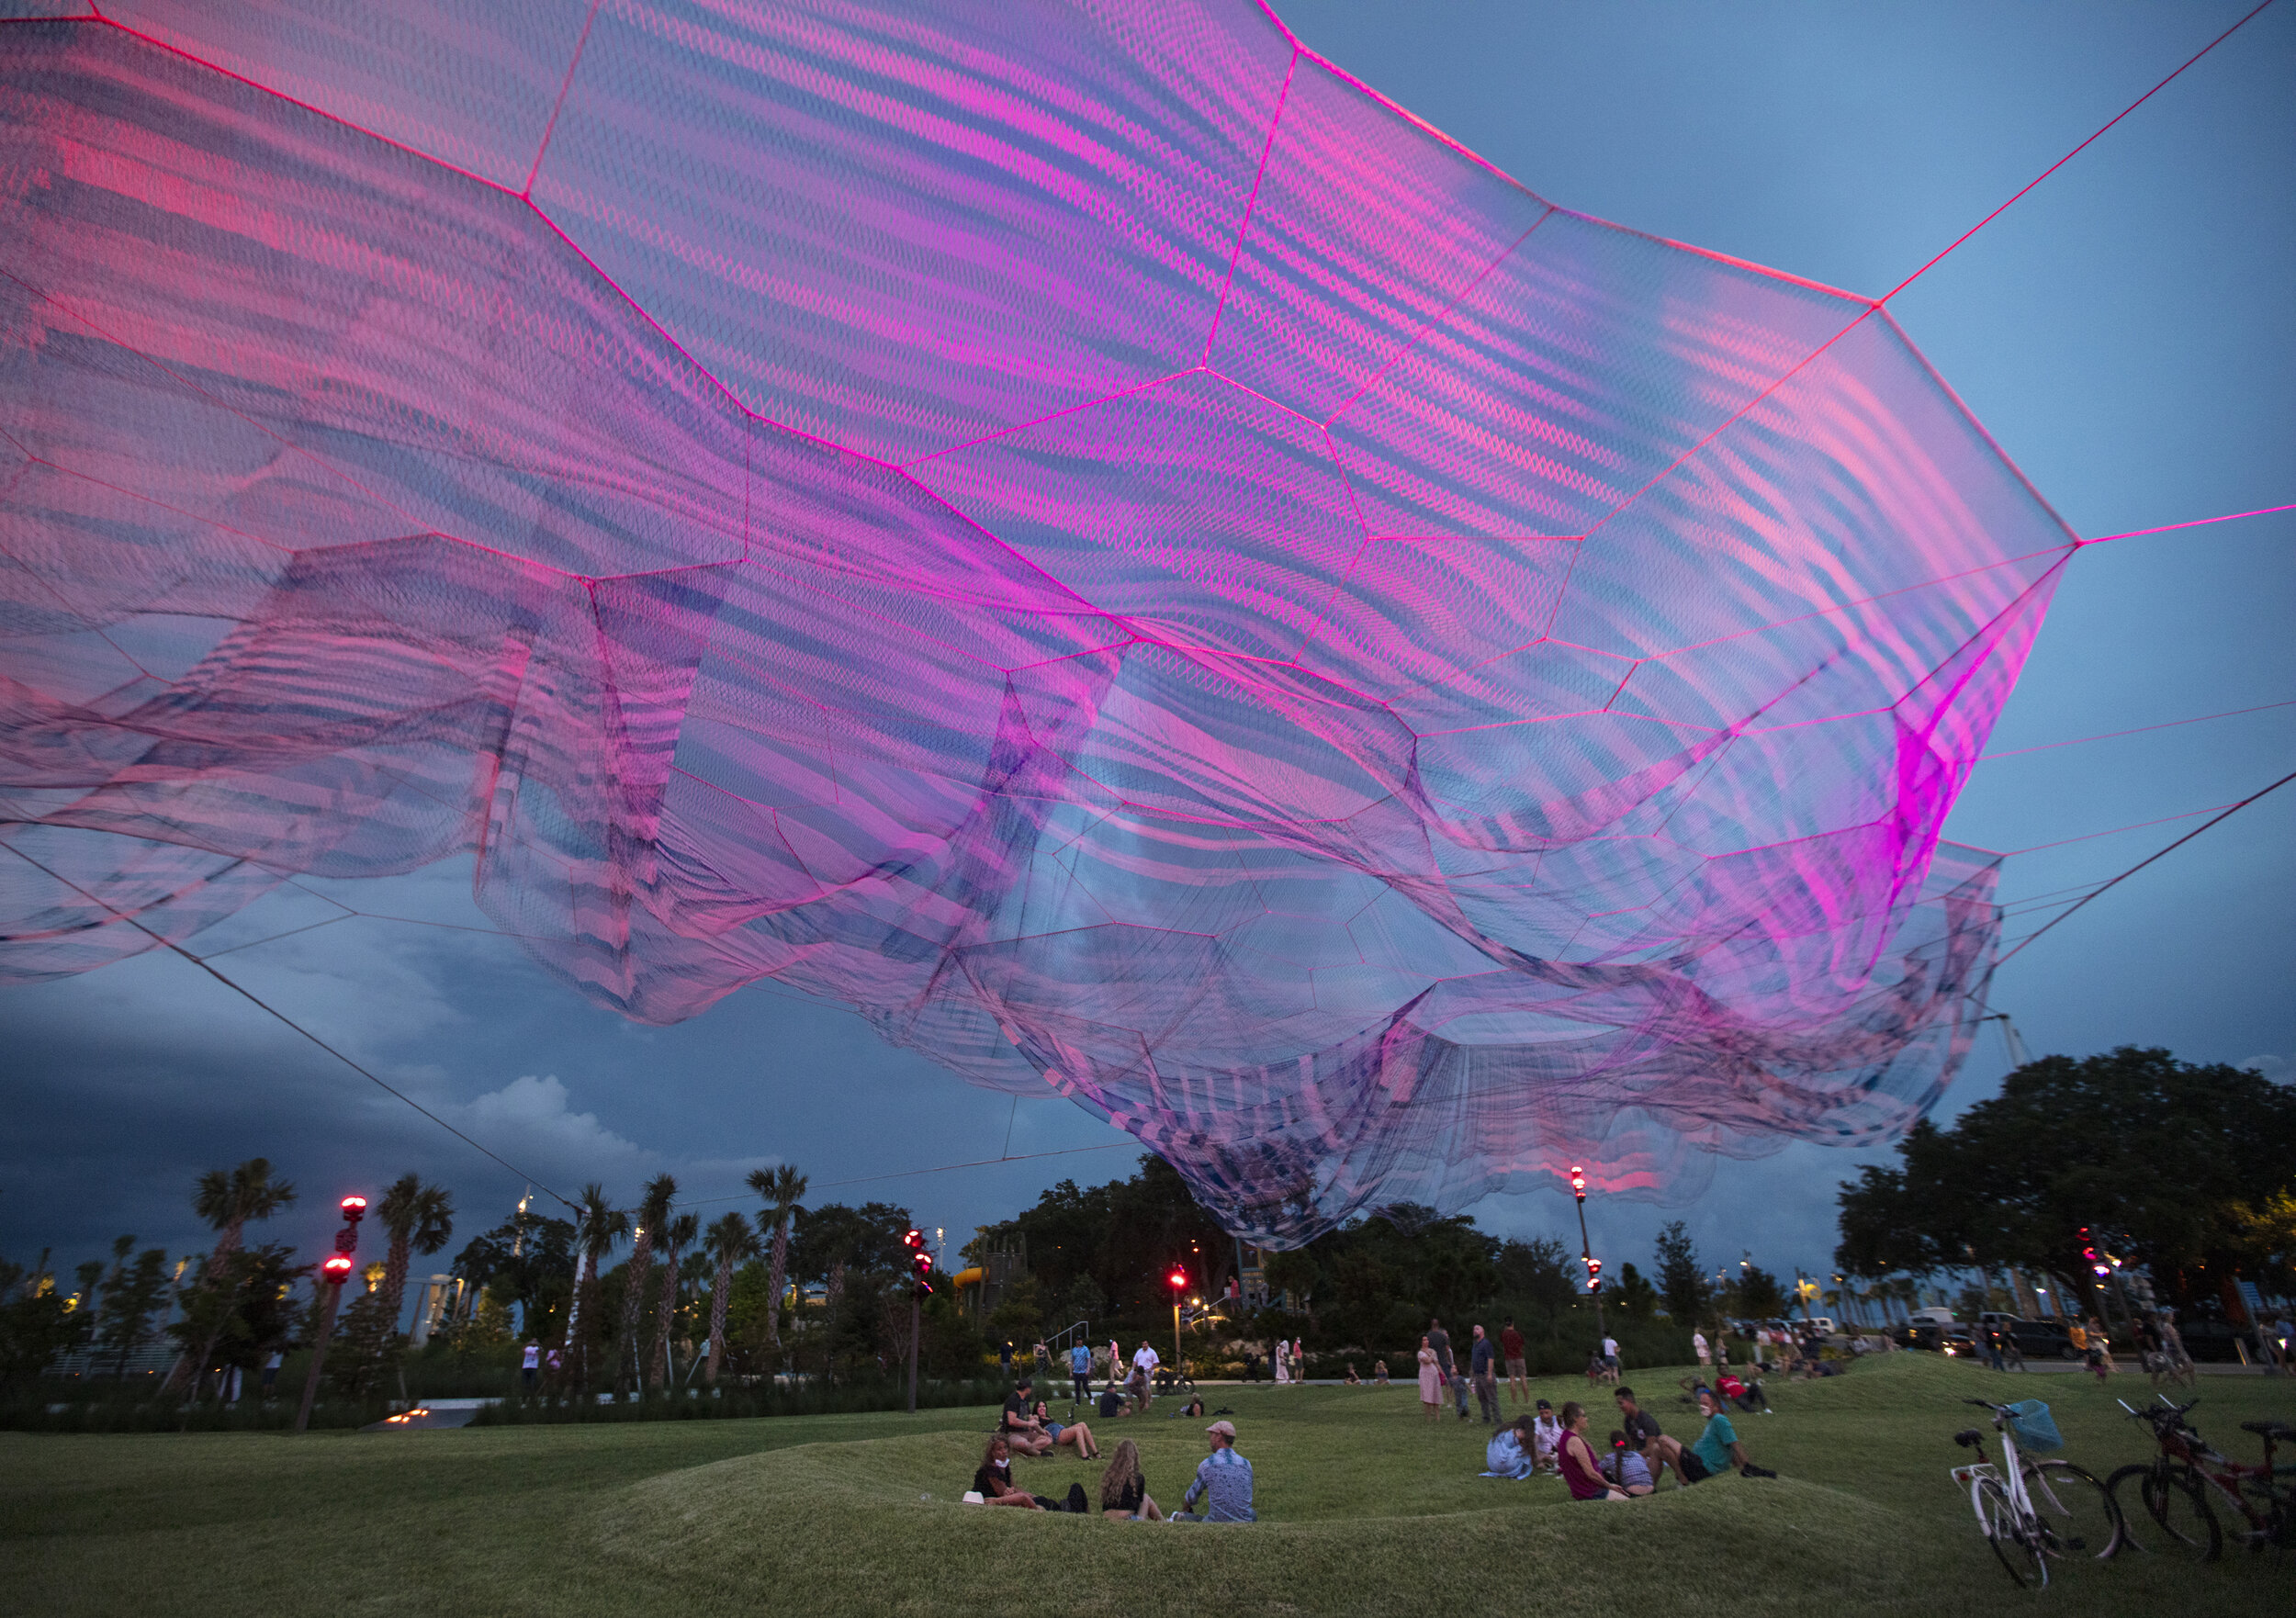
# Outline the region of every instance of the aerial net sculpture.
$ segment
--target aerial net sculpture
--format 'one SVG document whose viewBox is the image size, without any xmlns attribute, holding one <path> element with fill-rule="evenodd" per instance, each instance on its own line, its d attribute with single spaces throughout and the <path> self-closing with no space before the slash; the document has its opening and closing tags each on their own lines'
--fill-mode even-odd
<svg viewBox="0 0 2296 1618">
<path fill-rule="evenodd" d="M 675 1021 L 761 978 L 857 1007 L 880 1032 L 989 1087 L 1070 1096 L 1164 1154 L 1240 1234 L 1288 1246 L 1356 1212 L 1408 1201 L 1447 1208 L 1581 1163 L 1614 1191 L 1686 1197 L 1715 1155 L 1887 1140 L 1931 1104 L 1971 1040 L 1998 936 L 1993 860 L 1939 837 L 2074 543 L 1875 303 L 1559 209 L 1332 68 L 1249 4 L 559 5 L 106 2 L 108 19 L 0 24 L 0 827 L 5 974 L 33 982 L 189 938 L 290 876 L 382 876 L 468 857 L 479 905 L 566 982 L 636 1019 Z"/>
</svg>

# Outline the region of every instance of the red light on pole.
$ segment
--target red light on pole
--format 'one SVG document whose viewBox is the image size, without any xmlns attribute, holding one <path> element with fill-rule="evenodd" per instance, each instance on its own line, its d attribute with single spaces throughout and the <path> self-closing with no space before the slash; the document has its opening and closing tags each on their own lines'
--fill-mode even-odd
<svg viewBox="0 0 2296 1618">
<path fill-rule="evenodd" d="M 1585 1199 L 1587 1184 L 1585 1173 L 1581 1166 L 1574 1165 L 1570 1172 L 1570 1183 L 1577 1200 L 1582 1203 Z"/>
<path fill-rule="evenodd" d="M 314 1343 L 312 1361 L 308 1374 L 296 1424 L 296 1432 L 306 1432 L 319 1385 L 325 1352 L 330 1341 L 341 1298 L 343 1284 L 352 1273 L 359 1223 L 368 1205 L 366 1197 L 355 1195 L 342 1198 L 338 1207 L 345 1221 L 335 1236 L 332 1253 L 320 1265 L 321 1279 L 325 1283 L 320 1321 Z"/>
</svg>

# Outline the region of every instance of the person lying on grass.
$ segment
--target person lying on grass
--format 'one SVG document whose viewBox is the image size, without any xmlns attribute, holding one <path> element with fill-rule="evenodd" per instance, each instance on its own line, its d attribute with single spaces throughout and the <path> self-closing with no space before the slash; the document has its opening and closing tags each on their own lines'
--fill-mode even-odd
<svg viewBox="0 0 2296 1618">
<path fill-rule="evenodd" d="M 1251 1463 L 1234 1450 L 1235 1430 L 1232 1422 L 1221 1419 L 1207 1428 L 1211 1453 L 1202 1463 L 1184 1497 L 1182 1512 L 1172 1515 L 1172 1522 L 1246 1522 L 1257 1521 L 1253 1503 L 1254 1477 Z M 1199 1495 L 1207 1497 L 1207 1510 L 1200 1515 L 1191 1514 Z"/>
<path fill-rule="evenodd" d="M 1561 1474 L 1573 1500 L 1624 1500 L 1629 1497 L 1622 1490 L 1611 1488 L 1604 1478 L 1586 1434 L 1589 1420 L 1584 1407 L 1575 1400 L 1565 1402 L 1560 1416 L 1565 1433 L 1556 1454 Z"/>
<path fill-rule="evenodd" d="M 1032 1456 L 1045 1454 L 1053 1447 L 1054 1441 L 1052 1435 L 1042 1431 L 1034 1415 L 1033 1384 L 1029 1378 L 1023 1377 L 1005 1402 L 1000 1419 L 999 1430 L 1012 1452 Z"/>
<path fill-rule="evenodd" d="M 1735 1466 L 1744 1477 L 1755 1478 L 1775 1477 L 1775 1473 L 1752 1465 L 1725 1410 L 1720 1396 L 1704 1385 L 1694 1390 L 1706 1423 L 1697 1442 L 1677 1456 L 1677 1471 L 1685 1483 L 1694 1484 Z"/>
<path fill-rule="evenodd" d="M 1655 1491 L 1655 1483 L 1649 1466 L 1639 1453 L 1630 1445 L 1624 1430 L 1614 1430 L 1609 1436 L 1610 1451 L 1602 1463 L 1602 1470 L 1607 1482 L 1632 1497 L 1648 1496 Z"/>
<path fill-rule="evenodd" d="M 1148 1495 L 1135 1442 L 1128 1439 L 1119 1441 L 1110 1464 L 1101 1479 L 1099 1499 L 1103 1515 L 1113 1520 L 1162 1521 L 1163 1513 L 1155 1501 Z"/>
<path fill-rule="evenodd" d="M 985 1505 L 1039 1511 L 1047 1510 L 1047 1504 L 1027 1491 L 1020 1489 L 1012 1482 L 1008 1446 L 1005 1438 L 1000 1434 L 990 1437 L 981 1466 L 976 1471 L 973 1485 Z"/>
<path fill-rule="evenodd" d="M 1090 1460 L 1097 1458 L 1099 1451 L 1088 1427 L 1083 1422 L 1064 1423 L 1052 1419 L 1046 1402 L 1038 1399 L 1033 1405 L 1031 1414 L 1038 1432 L 1051 1438 L 1055 1447 L 1064 1445 L 1075 1448 L 1081 1459 Z"/>
<path fill-rule="evenodd" d="M 1750 1383 L 1743 1381 L 1734 1373 L 1725 1371 L 1717 1376 L 1715 1386 L 1718 1391 L 1740 1410 L 1750 1413 L 1758 1410 L 1765 1414 L 1771 1413 L 1761 1382 L 1758 1377 Z"/>
</svg>

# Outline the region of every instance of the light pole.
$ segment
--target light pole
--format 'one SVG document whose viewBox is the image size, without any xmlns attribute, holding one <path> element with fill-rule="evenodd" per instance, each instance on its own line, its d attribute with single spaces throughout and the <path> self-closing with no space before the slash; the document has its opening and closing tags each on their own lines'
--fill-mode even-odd
<svg viewBox="0 0 2296 1618">
<path fill-rule="evenodd" d="M 1165 1279 L 1173 1290 L 1173 1317 L 1175 1339 L 1175 1373 L 1185 1377 L 1185 1358 L 1182 1347 L 1180 1313 L 1182 1294 L 1188 1286 L 1189 1277 L 1182 1266 L 1176 1264 Z"/>
<path fill-rule="evenodd" d="M 345 1197 L 339 1205 L 345 1222 L 336 1236 L 333 1252 L 321 1264 L 321 1284 L 325 1288 L 321 1313 L 295 1429 L 298 1433 L 307 1431 L 321 1374 L 324 1355 L 334 1326 L 343 1285 L 353 1271 L 358 1225 L 367 1206 L 364 1197 Z"/>
<path fill-rule="evenodd" d="M 1600 1261 L 1593 1257 L 1584 1212 L 1586 1195 L 1586 1177 L 1582 1166 L 1572 1165 L 1570 1180 L 1574 1195 L 1582 1240 L 1582 1261 L 1587 1269 L 1589 1292 L 1593 1299 L 1597 1312 L 1598 1334 L 1606 1339 L 1607 1330 L 1601 1298 Z"/>
<path fill-rule="evenodd" d="M 913 1284 L 911 1290 L 911 1327 L 909 1334 L 907 1413 L 916 1414 L 921 1319 L 921 1298 L 933 1290 L 934 1255 L 928 1247 L 922 1230 L 912 1227 L 905 1232 L 904 1244 L 910 1252 Z"/>
</svg>

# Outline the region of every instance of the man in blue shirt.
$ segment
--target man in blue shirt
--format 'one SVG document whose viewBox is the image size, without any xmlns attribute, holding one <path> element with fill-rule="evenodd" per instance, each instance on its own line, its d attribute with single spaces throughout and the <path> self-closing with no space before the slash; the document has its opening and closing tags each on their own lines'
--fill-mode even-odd
<svg viewBox="0 0 2296 1618">
<path fill-rule="evenodd" d="M 1080 1341 L 1072 1347 L 1069 1353 L 1073 1384 L 1073 1398 L 1076 1402 L 1089 1404 L 1091 1399 L 1092 1352 L 1089 1345 Z"/>
<path fill-rule="evenodd" d="M 1183 1511 L 1173 1515 L 1173 1522 L 1247 1522 L 1257 1521 L 1253 1504 L 1253 1470 L 1250 1463 L 1233 1449 L 1235 1430 L 1231 1422 L 1221 1419 L 1206 1429 L 1211 1444 L 1211 1453 L 1201 1464 L 1182 1501 Z M 1199 1495 L 1207 1497 L 1207 1508 L 1199 1516 L 1192 1512 Z"/>
<path fill-rule="evenodd" d="M 1498 1414 L 1495 1345 L 1489 1340 L 1481 1324 L 1473 1326 L 1473 1338 L 1470 1357 L 1470 1376 L 1484 1424 L 1496 1425 Z"/>
</svg>

